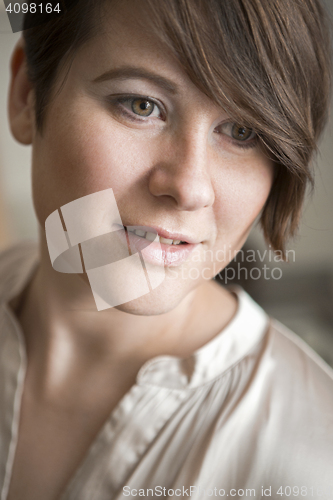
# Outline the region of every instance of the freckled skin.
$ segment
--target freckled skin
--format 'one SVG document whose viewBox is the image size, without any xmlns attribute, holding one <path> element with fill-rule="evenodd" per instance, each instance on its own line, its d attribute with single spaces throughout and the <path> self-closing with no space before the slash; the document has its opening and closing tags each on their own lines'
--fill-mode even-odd
<svg viewBox="0 0 333 500">
<path fill-rule="evenodd" d="M 77 53 L 64 87 L 49 107 L 43 135 L 34 135 L 33 176 L 34 202 L 39 223 L 43 227 L 47 216 L 58 207 L 87 194 L 111 187 L 114 192 L 123 222 L 161 226 L 167 229 L 192 234 L 201 242 L 199 252 L 210 250 L 214 253 L 225 246 L 233 252 L 241 248 L 255 219 L 262 209 L 270 191 L 273 177 L 273 166 L 260 147 L 242 149 L 226 135 L 215 132 L 217 126 L 228 118 L 224 111 L 216 106 L 194 86 L 176 60 L 147 33 L 137 26 L 135 15 L 124 17 L 120 8 L 109 22 L 110 31 L 92 39 Z M 168 269 L 167 277 L 163 284 L 150 294 L 118 308 L 140 314 L 155 314 L 171 309 L 192 290 L 205 280 L 201 277 L 196 280 L 183 278 L 173 279 Z M 108 100 L 108 95 L 129 93 L 149 96 L 162 102 L 166 110 L 166 121 L 155 117 L 135 122 L 123 116 Z M 141 79 L 90 83 L 97 77 L 112 67 L 137 65 L 170 79 L 178 85 L 179 93 L 173 96 L 153 83 Z M 194 262 L 190 260 L 182 266 L 188 272 L 191 267 L 197 268 L 201 276 L 204 268 L 210 267 L 205 276 L 212 276 L 229 262 L 221 262 Z"/>
</svg>

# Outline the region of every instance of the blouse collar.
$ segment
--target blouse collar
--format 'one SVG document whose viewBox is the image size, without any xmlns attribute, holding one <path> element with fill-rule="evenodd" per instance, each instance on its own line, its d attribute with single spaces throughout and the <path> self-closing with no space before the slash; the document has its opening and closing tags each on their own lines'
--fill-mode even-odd
<svg viewBox="0 0 333 500">
<path fill-rule="evenodd" d="M 192 354 L 189 358 L 183 359 L 172 356 L 158 356 L 146 362 L 139 371 L 137 378 L 139 384 L 159 385 L 164 387 L 181 389 L 188 388 L 194 388 L 207 383 L 220 376 L 234 366 L 250 352 L 263 338 L 268 328 L 269 318 L 260 306 L 240 287 L 232 286 L 227 288 L 234 292 L 238 299 L 238 308 L 236 314 L 229 324 L 214 338 Z"/>
</svg>

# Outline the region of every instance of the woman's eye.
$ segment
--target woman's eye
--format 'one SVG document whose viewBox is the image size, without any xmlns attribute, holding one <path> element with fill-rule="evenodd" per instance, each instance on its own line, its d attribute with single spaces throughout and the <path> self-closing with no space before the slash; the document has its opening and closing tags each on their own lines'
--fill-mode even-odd
<svg viewBox="0 0 333 500">
<path fill-rule="evenodd" d="M 154 111 L 154 109 L 156 105 L 150 101 L 145 99 L 133 99 L 131 107 L 133 112 L 138 115 L 146 117 L 151 115 Z"/>
<path fill-rule="evenodd" d="M 252 129 L 243 125 L 236 123 L 227 123 L 220 125 L 218 129 L 219 133 L 222 133 L 228 136 L 234 140 L 240 143 L 246 143 L 253 142 L 254 139 L 256 139 L 257 135 Z"/>
<path fill-rule="evenodd" d="M 161 112 L 157 104 L 150 99 L 144 98 L 138 97 L 140 98 L 132 98 L 120 99 L 120 104 L 128 110 L 138 116 L 143 118 L 152 117 L 161 118 Z"/>
<path fill-rule="evenodd" d="M 234 124 L 232 127 L 232 138 L 236 140 L 245 141 L 246 141 L 253 138 L 255 134 L 252 129 L 249 128 L 238 124 Z"/>
</svg>

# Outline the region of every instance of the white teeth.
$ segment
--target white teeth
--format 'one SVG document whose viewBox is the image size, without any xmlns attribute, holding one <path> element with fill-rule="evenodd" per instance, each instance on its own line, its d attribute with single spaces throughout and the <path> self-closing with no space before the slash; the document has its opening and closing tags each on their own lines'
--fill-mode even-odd
<svg viewBox="0 0 333 500">
<path fill-rule="evenodd" d="M 150 241 L 155 241 L 156 237 L 158 237 L 155 233 L 147 232 L 145 238 Z"/>
<path fill-rule="evenodd" d="M 157 236 L 158 238 L 161 243 L 162 243 L 170 245 L 179 245 L 181 242 L 181 240 L 175 240 L 169 239 L 162 237 L 158 237 L 159 236 L 154 233 L 150 232 L 147 232 L 141 229 L 137 229 L 131 228 L 126 227 L 127 231 L 128 231 L 132 232 L 138 236 L 143 237 L 148 240 L 151 241 L 156 241 Z"/>
<path fill-rule="evenodd" d="M 173 240 L 172 239 L 168 239 L 163 237 L 161 237 L 159 238 L 161 243 L 163 243 L 171 245 L 173 242 Z"/>
</svg>

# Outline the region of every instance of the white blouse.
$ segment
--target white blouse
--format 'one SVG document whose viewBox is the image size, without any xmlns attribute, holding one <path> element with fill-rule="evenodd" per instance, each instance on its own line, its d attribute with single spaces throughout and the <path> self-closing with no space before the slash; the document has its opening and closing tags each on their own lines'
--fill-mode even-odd
<svg viewBox="0 0 333 500">
<path fill-rule="evenodd" d="M 116 500 L 135 497 L 164 498 L 176 497 L 201 499 L 210 497 L 265 498 L 333 499 L 333 371 L 304 342 L 278 322 L 268 318 L 264 311 L 241 289 L 237 289 L 239 304 L 236 316 L 222 332 L 187 359 L 159 355 L 145 363 L 139 371 L 136 382 L 111 413 L 62 496 L 60 500 Z M 20 292 L 29 280 L 39 260 L 35 245 L 21 244 L 0 255 L 0 482 L 1 500 L 6 500 L 15 453 L 26 362 L 24 339 L 18 322 L 7 302 Z"/>
</svg>

